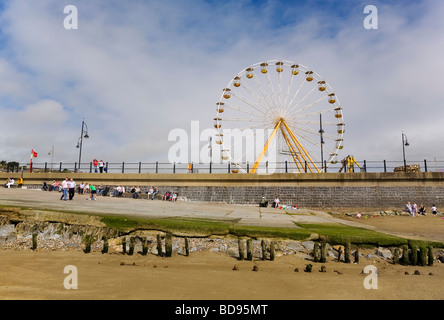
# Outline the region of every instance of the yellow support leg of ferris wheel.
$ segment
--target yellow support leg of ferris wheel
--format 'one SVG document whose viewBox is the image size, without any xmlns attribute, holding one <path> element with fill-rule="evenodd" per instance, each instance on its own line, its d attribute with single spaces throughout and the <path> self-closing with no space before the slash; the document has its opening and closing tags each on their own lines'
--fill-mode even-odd
<svg viewBox="0 0 444 320">
<path fill-rule="evenodd" d="M 299 151 L 300 151 L 301 155 L 304 159 L 304 161 L 307 161 L 305 157 L 305 155 L 309 160 L 309 161 L 312 165 L 317 171 L 317 172 L 321 172 L 320 171 L 312 160 L 308 153 L 302 145 L 289 127 L 284 121 L 283 123 L 286 129 Z M 310 166 L 309 165 L 308 168 L 309 169 L 312 174 L 313 172 Z M 302 149 L 302 153 L 301 151 Z"/>
<path fill-rule="evenodd" d="M 267 150 L 270 143 L 276 134 L 277 131 L 281 125 L 282 121 L 283 120 L 279 120 L 279 121 L 276 125 L 272 133 L 266 143 L 261 153 L 257 159 L 250 172 L 251 173 L 255 173 L 261 161 Z"/>
<path fill-rule="evenodd" d="M 281 128 L 281 132 L 283 137 L 289 148 L 289 150 L 297 167 L 299 171 L 300 172 L 301 172 L 301 168 L 302 166 L 303 168 L 303 163 L 299 157 L 290 140 L 284 130 L 282 126 Z M 301 167 L 299 166 L 300 163 Z"/>
</svg>

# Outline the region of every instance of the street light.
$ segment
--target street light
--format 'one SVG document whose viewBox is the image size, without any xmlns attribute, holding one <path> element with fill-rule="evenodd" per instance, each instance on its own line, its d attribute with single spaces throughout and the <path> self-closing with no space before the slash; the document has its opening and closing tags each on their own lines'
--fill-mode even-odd
<svg viewBox="0 0 444 320">
<path fill-rule="evenodd" d="M 49 152 L 48 151 L 48 155 L 51 155 L 51 171 L 53 170 L 54 154 L 54 146 L 53 144 Z"/>
<path fill-rule="evenodd" d="M 88 130 L 88 128 L 86 123 L 85 123 L 83 119 L 82 121 L 81 136 L 79 137 L 78 142 L 76 148 L 79 148 L 79 165 L 78 169 L 80 172 L 81 162 L 81 156 L 82 150 L 83 138 L 89 139 Z M 85 135 L 84 133 L 85 131 Z"/>
<path fill-rule="evenodd" d="M 323 151 L 323 144 L 325 143 L 323 137 L 324 129 L 323 131 L 322 124 L 322 114 L 320 114 L 320 128 L 319 132 L 320 134 L 320 138 L 321 156 L 321 166 L 323 170 L 324 168 Z"/>
<path fill-rule="evenodd" d="M 403 154 L 404 168 L 404 172 L 408 171 L 407 170 L 406 165 L 405 150 L 405 146 L 409 146 L 408 139 L 407 141 L 407 137 L 403 132 L 402 134 L 402 138 Z"/>
</svg>

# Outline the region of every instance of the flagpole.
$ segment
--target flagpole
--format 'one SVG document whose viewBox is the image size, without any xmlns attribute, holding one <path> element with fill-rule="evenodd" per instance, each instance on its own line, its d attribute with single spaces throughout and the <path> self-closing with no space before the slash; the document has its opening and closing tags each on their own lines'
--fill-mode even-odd
<svg viewBox="0 0 444 320">
<path fill-rule="evenodd" d="M 31 173 L 32 169 L 32 161 L 34 152 L 32 148 L 30 160 L 30 164 L 29 173 Z"/>
</svg>

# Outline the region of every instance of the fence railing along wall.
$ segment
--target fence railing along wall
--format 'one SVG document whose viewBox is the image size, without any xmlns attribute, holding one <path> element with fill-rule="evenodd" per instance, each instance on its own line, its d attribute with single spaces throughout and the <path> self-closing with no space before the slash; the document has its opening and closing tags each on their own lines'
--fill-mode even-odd
<svg viewBox="0 0 444 320">
<path fill-rule="evenodd" d="M 236 166 L 230 163 L 192 163 L 192 169 L 190 170 L 189 163 L 177 163 L 155 162 L 150 163 L 142 162 L 106 162 L 104 173 L 186 173 L 190 172 L 195 173 L 234 173 L 239 165 L 241 169 L 239 172 L 249 172 L 254 163 L 243 163 Z M 29 172 L 74 172 L 93 173 L 97 171 L 92 162 L 83 164 L 79 168 L 78 163 L 74 162 L 41 163 L 33 162 L 31 168 L 29 163 L 20 163 L 15 167 L 5 171 L 14 172 L 26 171 Z M 403 161 L 388 161 L 384 160 L 372 161 L 363 160 L 358 162 L 360 166 L 354 165 L 354 172 L 392 172 L 397 168 L 405 166 Z M 295 172 L 310 173 L 310 169 L 308 165 L 298 169 L 294 163 L 286 162 L 265 162 L 260 164 L 257 171 L 259 173 L 293 173 Z M 420 161 L 408 161 L 407 167 L 411 165 L 418 165 L 420 172 L 444 172 L 444 161 L 429 161 L 425 159 Z M 324 172 L 348 172 L 350 168 L 342 168 L 342 164 L 339 162 L 335 165 L 330 164 Z M 326 164 L 316 163 L 317 167 L 322 171 Z"/>
</svg>

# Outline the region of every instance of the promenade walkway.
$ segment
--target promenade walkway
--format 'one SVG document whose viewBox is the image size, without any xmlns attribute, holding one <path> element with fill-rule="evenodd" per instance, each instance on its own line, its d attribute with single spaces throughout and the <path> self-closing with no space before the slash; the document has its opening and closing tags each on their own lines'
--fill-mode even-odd
<svg viewBox="0 0 444 320">
<path fill-rule="evenodd" d="M 107 197 L 98 196 L 96 201 L 87 200 L 90 196 L 77 194 L 72 201 L 60 201 L 61 193 L 38 190 L 34 189 L 0 188 L 0 206 L 15 206 L 36 209 L 46 209 L 63 212 L 65 211 L 92 214 L 114 215 L 144 218 L 163 218 L 176 217 L 218 219 L 232 221 L 237 221 L 238 224 L 297 228 L 294 222 L 301 223 L 322 223 L 339 222 L 323 212 L 305 209 L 277 209 L 269 207 L 265 208 L 251 205 L 238 205 L 219 203 L 178 201 L 174 202 L 155 200 Z"/>
<path fill-rule="evenodd" d="M 401 237 L 444 242 L 443 230 L 444 226 L 444 217 L 430 215 L 414 218 L 403 216 L 381 217 L 377 219 L 344 219 L 333 216 L 324 211 L 302 208 L 296 210 L 290 209 L 261 208 L 257 205 L 240 205 L 210 202 L 188 202 L 179 200 L 175 202 L 141 199 L 106 197 L 98 196 L 96 201 L 87 200 L 90 196 L 76 194 L 72 201 L 60 201 L 61 193 L 44 191 L 37 189 L 0 188 L 0 206 L 10 206 L 33 209 L 50 210 L 57 212 L 65 212 L 82 213 L 90 215 L 111 215 L 144 218 L 170 218 L 179 217 L 183 218 L 218 219 L 239 225 L 279 227 L 284 228 L 298 228 L 297 223 L 335 223 L 373 230 Z"/>
</svg>

